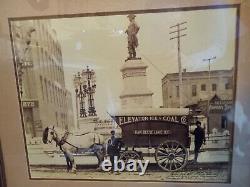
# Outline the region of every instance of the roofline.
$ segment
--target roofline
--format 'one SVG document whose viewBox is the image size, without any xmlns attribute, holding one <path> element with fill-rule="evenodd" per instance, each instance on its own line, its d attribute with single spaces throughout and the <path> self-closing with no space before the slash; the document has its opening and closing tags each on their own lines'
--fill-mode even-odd
<svg viewBox="0 0 250 187">
<path fill-rule="evenodd" d="M 208 73 L 208 71 L 193 71 L 191 72 L 182 72 L 182 76 L 184 76 L 188 74 L 189 75 L 193 74 L 193 75 L 197 74 Z M 233 67 L 232 69 L 222 70 L 213 70 L 209 72 L 212 74 L 214 74 L 222 72 L 230 73 L 231 71 L 233 74 Z M 179 73 L 167 73 L 162 79 L 162 81 L 168 77 L 169 76 L 178 76 Z"/>
</svg>

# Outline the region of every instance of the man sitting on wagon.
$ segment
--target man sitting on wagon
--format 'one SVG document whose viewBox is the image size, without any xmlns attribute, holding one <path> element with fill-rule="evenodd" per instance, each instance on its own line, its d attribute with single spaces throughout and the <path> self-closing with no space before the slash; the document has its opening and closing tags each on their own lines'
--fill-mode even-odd
<svg viewBox="0 0 250 187">
<path fill-rule="evenodd" d="M 196 164 L 198 156 L 198 155 L 201 147 L 204 142 L 204 145 L 206 141 L 205 136 L 205 132 L 203 128 L 201 126 L 201 122 L 199 121 L 197 121 L 196 124 L 197 127 L 196 128 L 193 133 L 192 131 L 191 134 L 193 134 L 195 136 L 194 145 L 195 145 L 194 152 L 195 156 L 194 154 L 194 161 Z"/>
</svg>

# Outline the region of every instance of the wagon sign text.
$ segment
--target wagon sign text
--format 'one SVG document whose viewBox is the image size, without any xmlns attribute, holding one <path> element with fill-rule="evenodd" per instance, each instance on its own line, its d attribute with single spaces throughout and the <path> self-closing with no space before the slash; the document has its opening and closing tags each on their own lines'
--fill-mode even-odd
<svg viewBox="0 0 250 187">
<path fill-rule="evenodd" d="M 186 125 L 187 123 L 187 116 L 121 116 L 117 119 L 119 120 L 119 124 L 122 125 L 132 123 L 138 122 L 151 121 L 163 121 L 175 123 Z"/>
<path fill-rule="evenodd" d="M 167 135 L 171 134 L 171 131 L 169 130 L 134 130 L 134 132 L 132 132 L 136 135 Z"/>
</svg>

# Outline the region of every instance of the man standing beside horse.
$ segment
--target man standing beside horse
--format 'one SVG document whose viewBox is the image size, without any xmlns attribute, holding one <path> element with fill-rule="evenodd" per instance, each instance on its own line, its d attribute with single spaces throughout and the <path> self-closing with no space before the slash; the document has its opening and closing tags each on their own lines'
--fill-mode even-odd
<svg viewBox="0 0 250 187">
<path fill-rule="evenodd" d="M 108 143 L 107 152 L 110 157 L 110 160 L 112 164 L 112 168 L 111 172 L 115 171 L 114 170 L 114 159 L 116 155 L 117 159 L 119 159 L 121 147 L 122 145 L 120 139 L 115 136 L 115 132 L 113 129 L 111 132 L 111 136 L 109 140 L 108 139 Z"/>
</svg>

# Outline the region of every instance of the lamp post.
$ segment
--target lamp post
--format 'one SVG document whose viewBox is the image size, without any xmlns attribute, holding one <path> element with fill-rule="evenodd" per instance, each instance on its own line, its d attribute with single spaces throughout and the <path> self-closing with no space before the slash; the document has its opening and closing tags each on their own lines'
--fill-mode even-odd
<svg viewBox="0 0 250 187">
<path fill-rule="evenodd" d="M 94 104 L 94 95 L 96 87 L 95 81 L 96 83 L 95 73 L 94 71 L 89 69 L 87 65 L 87 68 L 82 70 L 81 74 L 79 71 L 75 76 L 74 74 L 74 82 L 76 98 L 75 97 L 76 101 L 77 119 L 77 126 L 79 129 L 79 118 L 83 118 L 87 117 L 87 113 L 85 107 L 85 100 L 86 96 L 88 98 L 87 102 L 88 106 L 88 116 L 97 116 Z"/>
<path fill-rule="evenodd" d="M 76 101 L 77 115 L 77 120 L 79 116 L 81 118 L 87 117 L 86 111 L 85 109 L 85 105 L 86 89 L 86 81 L 81 75 L 79 71 L 74 77 L 74 81 L 76 97 Z M 78 105 L 78 99 L 79 101 L 80 109 L 79 111 Z M 80 114 L 79 112 L 80 110 Z"/>
<path fill-rule="evenodd" d="M 92 69 L 91 71 L 87 65 L 87 69 L 83 70 L 82 72 L 82 76 L 86 78 L 87 83 L 86 88 L 86 93 L 88 97 L 88 112 L 89 116 L 95 116 L 97 115 L 96 112 L 94 104 L 94 95 L 96 87 L 96 80 L 95 73 Z"/>
</svg>

